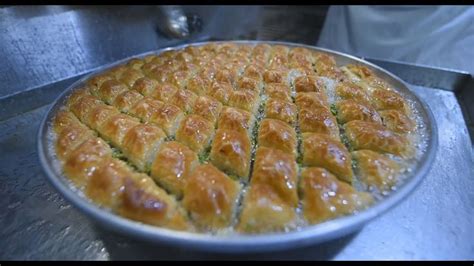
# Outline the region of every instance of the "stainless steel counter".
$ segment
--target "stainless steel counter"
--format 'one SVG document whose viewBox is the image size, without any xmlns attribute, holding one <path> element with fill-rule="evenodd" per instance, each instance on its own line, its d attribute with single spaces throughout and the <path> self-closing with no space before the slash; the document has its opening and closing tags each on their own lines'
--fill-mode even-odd
<svg viewBox="0 0 474 266">
<path fill-rule="evenodd" d="M 254 254 L 244 256 L 206 253 L 163 246 L 154 246 L 117 235 L 95 225 L 61 198 L 47 182 L 39 166 L 35 146 L 35 138 L 41 118 L 46 112 L 48 105 L 4 121 L 0 123 L 0 224 L 1 231 L 0 242 L 0 259 L 85 259 L 104 260 L 129 259 L 337 259 L 474 259 L 474 202 L 473 155 L 471 142 L 459 105 L 453 92 L 432 89 L 419 86 L 412 86 L 413 90 L 425 100 L 434 113 L 439 130 L 439 149 L 433 166 L 428 175 L 412 195 L 396 207 L 366 226 L 363 230 L 348 237 L 325 244 L 285 252 Z"/>
</svg>

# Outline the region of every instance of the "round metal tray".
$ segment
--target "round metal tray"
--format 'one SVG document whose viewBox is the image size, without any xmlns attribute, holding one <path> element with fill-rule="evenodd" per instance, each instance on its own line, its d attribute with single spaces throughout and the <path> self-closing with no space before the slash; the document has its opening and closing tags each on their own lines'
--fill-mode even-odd
<svg viewBox="0 0 474 266">
<path fill-rule="evenodd" d="M 193 43 L 162 49 L 127 58 L 100 68 L 79 80 L 66 89 L 56 100 L 42 121 L 38 134 L 37 145 L 40 162 L 49 181 L 64 197 L 76 207 L 103 226 L 128 236 L 162 244 L 172 245 L 210 251 L 229 252 L 247 252 L 266 251 L 296 248 L 318 243 L 341 237 L 359 230 L 371 220 L 385 212 L 405 198 L 413 191 L 427 173 L 435 156 L 438 139 L 435 120 L 427 105 L 414 94 L 402 80 L 389 72 L 375 65 L 350 55 L 312 46 L 286 42 L 254 41 L 234 41 L 234 43 L 257 44 L 262 43 L 286 45 L 292 47 L 303 47 L 327 53 L 334 56 L 338 65 L 343 65 L 353 63 L 362 64 L 366 66 L 391 85 L 405 97 L 413 101 L 418 112 L 426 127 L 427 148 L 413 172 L 395 192 L 367 209 L 356 214 L 339 218 L 315 225 L 296 231 L 255 235 L 242 235 L 218 236 L 198 233 L 184 232 L 148 225 L 119 216 L 94 204 L 78 193 L 70 184 L 55 163 L 57 159 L 48 134 L 51 129 L 51 121 L 57 111 L 65 102 L 66 97 L 76 88 L 83 84 L 91 76 L 125 62 L 132 58 L 141 57 L 169 50 L 183 48 L 190 45 L 196 46 L 206 44 L 210 42 Z"/>
</svg>

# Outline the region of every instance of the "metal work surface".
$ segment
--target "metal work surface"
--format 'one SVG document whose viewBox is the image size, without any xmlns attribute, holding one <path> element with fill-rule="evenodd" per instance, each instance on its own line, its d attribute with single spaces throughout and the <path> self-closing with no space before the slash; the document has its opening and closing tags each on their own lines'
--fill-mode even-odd
<svg viewBox="0 0 474 266">
<path fill-rule="evenodd" d="M 459 105 L 453 92 L 418 86 L 411 86 L 414 92 L 424 99 L 434 114 L 438 125 L 439 147 L 433 166 L 424 180 L 410 196 L 399 205 L 368 224 L 359 232 L 335 241 L 300 249 L 270 253 L 249 254 L 245 256 L 216 254 L 148 244 L 112 233 L 94 224 L 81 213 L 66 202 L 48 183 L 39 165 L 35 139 L 40 121 L 50 106 L 46 106 L 1 122 L 0 127 L 0 194 L 0 228 L 2 228 L 0 240 L 0 258 L 5 259 L 187 259 L 391 259 L 474 259 L 474 201 L 473 158 L 472 147 Z"/>
</svg>

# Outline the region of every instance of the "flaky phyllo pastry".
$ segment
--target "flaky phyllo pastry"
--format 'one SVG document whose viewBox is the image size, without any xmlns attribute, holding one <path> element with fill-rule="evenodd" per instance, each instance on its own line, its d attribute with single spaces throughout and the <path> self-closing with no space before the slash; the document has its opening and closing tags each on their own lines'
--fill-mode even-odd
<svg viewBox="0 0 474 266">
<path fill-rule="evenodd" d="M 338 66 L 333 56 L 304 48 L 262 44 L 211 43 L 134 59 L 92 77 L 72 93 L 53 121 L 57 157 L 61 163 L 64 174 L 94 203 L 119 215 L 148 224 L 178 230 L 213 233 L 226 232 L 249 234 L 286 231 L 362 211 L 376 202 L 376 193 L 391 191 L 400 182 L 399 177 L 404 169 L 404 162 L 412 158 L 415 150 L 411 138 L 417 126 L 408 101 L 365 66 L 357 65 Z"/>
</svg>

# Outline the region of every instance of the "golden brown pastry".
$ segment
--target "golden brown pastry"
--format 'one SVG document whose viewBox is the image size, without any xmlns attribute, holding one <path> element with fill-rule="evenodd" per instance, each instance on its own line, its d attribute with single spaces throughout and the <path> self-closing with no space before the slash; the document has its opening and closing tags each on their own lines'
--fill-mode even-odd
<svg viewBox="0 0 474 266">
<path fill-rule="evenodd" d="M 105 139 L 111 142 L 114 146 L 121 147 L 122 145 L 123 139 L 127 132 L 134 127 L 140 123 L 139 120 L 136 119 L 124 114 L 118 114 L 111 117 L 100 126 L 98 130 L 101 136 Z"/>
<path fill-rule="evenodd" d="M 241 232 L 246 233 L 253 233 L 277 231 L 281 231 L 293 226 L 296 218 L 295 208 L 297 203 L 296 170 L 296 162 L 292 156 L 276 149 L 262 147 L 257 150 L 254 169 L 249 190 L 244 199 L 242 212 L 237 229 Z"/>
<path fill-rule="evenodd" d="M 170 196 L 162 189 L 155 184 L 147 175 L 141 174 L 134 174 L 136 175 L 126 177 L 124 181 L 123 190 L 120 204 L 117 210 L 119 214 L 131 219 L 140 221 L 148 224 L 166 227 L 176 230 L 191 230 L 192 228 L 187 218 L 183 209 L 179 206 L 174 198 Z"/>
<path fill-rule="evenodd" d="M 353 187 L 346 183 L 338 180 L 335 176 L 323 168 L 313 167 L 302 169 L 301 176 L 301 181 L 299 187 L 302 196 L 303 210 L 304 217 L 310 224 L 314 224 L 318 223 L 341 216 L 350 214 L 368 207 L 373 203 L 373 197 L 368 193 L 356 191 Z"/>
<path fill-rule="evenodd" d="M 264 81 L 267 83 L 275 83 L 286 84 L 287 82 L 288 76 L 288 72 L 283 70 L 268 70 L 264 72 L 263 77 Z"/>
<path fill-rule="evenodd" d="M 112 104 L 114 106 L 119 110 L 122 112 L 128 112 L 130 109 L 132 107 L 139 101 L 143 99 L 143 96 L 138 92 L 134 90 L 128 90 L 117 96 Z"/>
<path fill-rule="evenodd" d="M 180 89 L 169 99 L 170 103 L 178 107 L 182 110 L 186 112 L 191 112 L 194 104 L 197 98 L 196 94 L 189 90 L 181 89 Z"/>
<path fill-rule="evenodd" d="M 141 77 L 143 78 L 139 78 L 134 84 L 132 88 L 141 94 L 145 96 L 150 96 L 156 89 L 159 85 L 159 82 L 153 79 L 152 79 L 145 77 Z"/>
<path fill-rule="evenodd" d="M 87 139 L 96 136 L 90 129 L 79 123 L 75 123 L 77 124 L 70 125 L 62 129 L 58 135 L 56 145 L 56 153 L 60 159 L 66 158 L 69 153 L 71 152 L 83 142 Z"/>
<path fill-rule="evenodd" d="M 164 102 L 169 102 L 174 96 L 178 92 L 178 88 L 175 85 L 167 83 L 163 83 L 156 86 L 155 88 L 150 94 L 151 97 Z M 178 99 L 175 100 L 179 100 L 179 97 Z"/>
<path fill-rule="evenodd" d="M 299 92 L 298 94 L 297 92 L 295 99 L 295 103 L 298 108 L 298 110 L 307 109 L 327 108 L 329 107 L 329 103 L 328 102 L 327 97 L 324 93 L 318 92 Z"/>
<path fill-rule="evenodd" d="M 325 86 L 321 79 L 318 78 L 314 76 L 309 76 L 303 75 L 305 76 L 300 76 L 295 79 L 295 88 L 296 92 L 320 92 L 325 93 Z"/>
<path fill-rule="evenodd" d="M 185 145 L 175 141 L 170 141 L 162 144 L 151 166 L 151 177 L 159 184 L 179 198 L 181 198 L 183 193 L 185 182 L 193 169 L 199 164 L 197 154 Z"/>
<path fill-rule="evenodd" d="M 299 125 L 301 133 L 311 132 L 328 135 L 335 140 L 339 140 L 339 130 L 336 119 L 332 114 L 327 108 L 315 108 L 313 109 L 305 108 L 299 111 L 298 120 Z"/>
<path fill-rule="evenodd" d="M 368 149 L 380 152 L 390 153 L 405 157 L 409 157 L 412 155 L 412 151 L 408 139 L 394 132 L 389 130 L 382 125 L 375 123 L 360 121 L 351 121 L 345 125 L 345 133 L 351 145 L 355 150 L 364 149 Z"/>
<path fill-rule="evenodd" d="M 103 160 L 97 165 L 97 169 L 91 174 L 89 181 L 86 185 L 85 190 L 85 194 L 95 202 L 101 206 L 115 209 L 119 206 L 121 197 L 123 192 L 122 188 L 124 183 L 125 178 L 129 177 L 135 174 L 122 160 L 110 157 Z"/>
<path fill-rule="evenodd" d="M 129 113 L 135 117 L 139 118 L 143 121 L 145 122 L 149 122 L 150 121 L 152 116 L 159 112 L 160 108 L 163 106 L 163 102 L 160 101 L 149 97 L 144 97 L 142 100 L 138 101 L 135 105 L 130 108 Z"/>
<path fill-rule="evenodd" d="M 66 176 L 94 202 L 121 216 L 143 223 L 172 229 L 217 234 L 231 232 L 249 234 L 289 231 L 307 224 L 318 223 L 360 211 L 373 203 L 372 194 L 382 197 L 394 189 L 414 153 L 418 139 L 416 112 L 412 113 L 410 101 L 368 67 L 356 65 L 338 66 L 334 56 L 305 47 L 292 47 L 280 44 L 255 44 L 220 42 L 174 49 L 130 60 L 92 77 L 71 94 L 53 119 L 54 151 Z"/>
<path fill-rule="evenodd" d="M 122 73 L 118 79 L 118 80 L 126 85 L 130 88 L 132 88 L 135 82 L 139 79 L 145 76 L 144 75 L 141 71 L 132 68 L 128 68 L 127 70 Z"/>
<path fill-rule="evenodd" d="M 193 107 L 193 113 L 199 115 L 208 120 L 214 124 L 216 124 L 218 118 L 222 109 L 222 103 L 212 98 L 204 96 L 199 96 L 196 100 Z"/>
<path fill-rule="evenodd" d="M 90 138 L 83 142 L 73 151 L 68 155 L 64 162 L 64 172 L 79 188 L 83 188 L 88 182 L 90 177 L 100 164 L 104 160 L 112 156 L 112 151 L 105 141 L 99 138 Z"/>
<path fill-rule="evenodd" d="M 185 116 L 183 111 L 178 107 L 171 104 L 164 103 L 164 104 L 158 107 L 152 114 L 149 119 L 149 122 L 156 125 L 161 127 L 168 136 L 174 136 L 181 122 Z"/>
<path fill-rule="evenodd" d="M 297 108 L 295 104 L 288 102 L 276 99 L 271 98 L 266 102 L 265 109 L 265 118 L 272 118 L 280 120 L 287 123 L 291 125 L 295 124 L 297 116 Z"/>
<path fill-rule="evenodd" d="M 69 127 L 74 126 L 80 122 L 74 114 L 68 110 L 62 109 L 57 113 L 53 120 L 53 128 L 55 132 L 59 134 L 61 131 Z"/>
<path fill-rule="evenodd" d="M 255 121 L 255 117 L 251 113 L 237 108 L 229 107 L 224 107 L 220 115 L 218 122 L 217 129 L 226 129 L 248 134 L 250 137 Z"/>
<path fill-rule="evenodd" d="M 262 83 L 260 81 L 252 79 L 252 78 L 245 77 L 241 77 L 237 82 L 236 87 L 240 90 L 249 90 L 253 91 L 258 92 L 260 91 L 262 87 Z"/>
<path fill-rule="evenodd" d="M 117 109 L 111 106 L 107 105 L 98 105 L 93 109 L 89 112 L 84 122 L 86 125 L 95 130 L 97 130 L 101 127 L 103 123 L 113 116 L 120 113 Z"/>
<path fill-rule="evenodd" d="M 210 142 L 213 137 L 214 133 L 214 125 L 210 122 L 202 117 L 197 115 L 188 115 L 182 120 L 178 129 L 176 133 L 176 140 L 186 145 L 196 152 L 199 153 L 203 152 L 205 148 L 209 146 Z"/>
<path fill-rule="evenodd" d="M 351 162 L 351 155 L 343 144 L 333 139 L 326 135 L 313 133 L 303 133 L 302 151 L 303 155 L 303 164 L 307 166 L 323 167 L 327 169 L 340 179 L 352 183 L 353 179 L 353 174 Z"/>
<path fill-rule="evenodd" d="M 79 89 L 74 90 L 67 98 L 67 105 L 70 106 L 71 106 L 83 97 L 85 96 L 89 96 L 91 95 L 90 90 L 90 88 L 86 86 Z"/>
<path fill-rule="evenodd" d="M 387 128 L 395 132 L 400 133 L 407 133 L 413 130 L 414 130 L 414 122 L 406 115 L 402 112 L 397 110 L 392 109 L 392 110 L 379 111 L 380 116 L 382 117 L 383 123 Z"/>
<path fill-rule="evenodd" d="M 212 84 L 211 79 L 205 78 L 199 76 L 195 76 L 191 78 L 188 81 L 186 88 L 191 91 L 200 96 L 206 96 L 208 93 Z"/>
<path fill-rule="evenodd" d="M 408 107 L 405 101 L 402 96 L 398 93 L 392 90 L 382 89 L 375 89 L 372 94 L 372 102 L 377 110 L 384 110 L 393 109 L 398 110 L 406 114 L 408 113 Z"/>
<path fill-rule="evenodd" d="M 198 226 L 204 229 L 218 229 L 231 226 L 236 211 L 238 196 L 239 198 L 240 184 L 233 180 L 213 166 L 209 164 L 205 164 L 197 166 L 190 176 L 188 176 L 184 189 L 183 205 L 190 214 L 191 217 Z"/>
<path fill-rule="evenodd" d="M 214 137 L 210 154 L 210 159 L 213 164 L 222 171 L 231 175 L 235 175 L 246 180 L 248 176 L 250 168 L 251 144 L 249 136 L 247 134 L 236 131 L 225 129 L 218 129 Z"/>
<path fill-rule="evenodd" d="M 233 89 L 231 85 L 223 83 L 218 82 L 214 82 L 211 87 L 210 89 L 209 96 L 214 98 L 222 103 L 222 104 L 227 105 L 230 97 L 233 92 Z"/>
<path fill-rule="evenodd" d="M 127 86 L 115 80 L 109 80 L 107 81 L 106 81 L 102 84 L 97 92 L 96 96 L 100 99 L 108 104 L 112 104 L 116 97 L 122 93 L 128 90 Z"/>
<path fill-rule="evenodd" d="M 229 106 L 239 108 L 250 112 L 255 113 L 258 108 L 258 106 L 259 96 L 257 92 L 255 92 L 248 90 L 236 90 L 231 93 L 229 98 L 228 103 Z"/>
<path fill-rule="evenodd" d="M 270 98 L 277 99 L 288 102 L 292 102 L 291 95 L 291 89 L 285 84 L 274 83 L 270 83 L 265 85 L 265 94 Z"/>
<path fill-rule="evenodd" d="M 386 156 L 370 150 L 361 150 L 352 152 L 353 158 L 357 161 L 358 171 L 361 181 L 365 184 L 369 186 L 373 186 L 377 188 L 381 191 L 388 190 L 397 183 L 397 177 L 401 171 L 400 167 L 397 163 Z"/>
<path fill-rule="evenodd" d="M 81 121 L 85 121 L 90 111 L 94 109 L 96 107 L 101 105 L 105 105 L 103 102 L 96 98 L 92 96 L 85 96 L 81 98 L 76 102 L 69 107 L 70 111 Z"/>
<path fill-rule="evenodd" d="M 297 155 L 296 152 L 297 145 L 296 132 L 292 127 L 285 123 L 279 120 L 273 119 L 263 119 L 260 123 L 258 134 L 258 145 L 261 147 L 267 147 L 277 149 L 293 155 L 295 159 Z"/>
<path fill-rule="evenodd" d="M 359 103 L 363 104 L 367 106 L 370 105 L 369 97 L 365 90 L 356 84 L 352 82 L 341 82 L 336 85 L 336 89 L 335 90 L 337 95 L 343 99 L 350 99 Z"/>
<path fill-rule="evenodd" d="M 124 137 L 123 142 L 122 149 L 124 154 L 130 161 L 133 164 L 141 171 L 148 172 L 153 161 L 160 145 L 162 144 L 166 135 L 159 127 L 147 124 L 139 124 L 128 131 Z"/>
<path fill-rule="evenodd" d="M 380 116 L 374 108 L 361 104 L 360 104 L 352 100 L 343 100 L 336 103 L 337 113 L 338 118 L 340 123 L 344 124 L 350 121 L 357 120 L 377 123 L 381 124 L 382 122 Z"/>
</svg>

